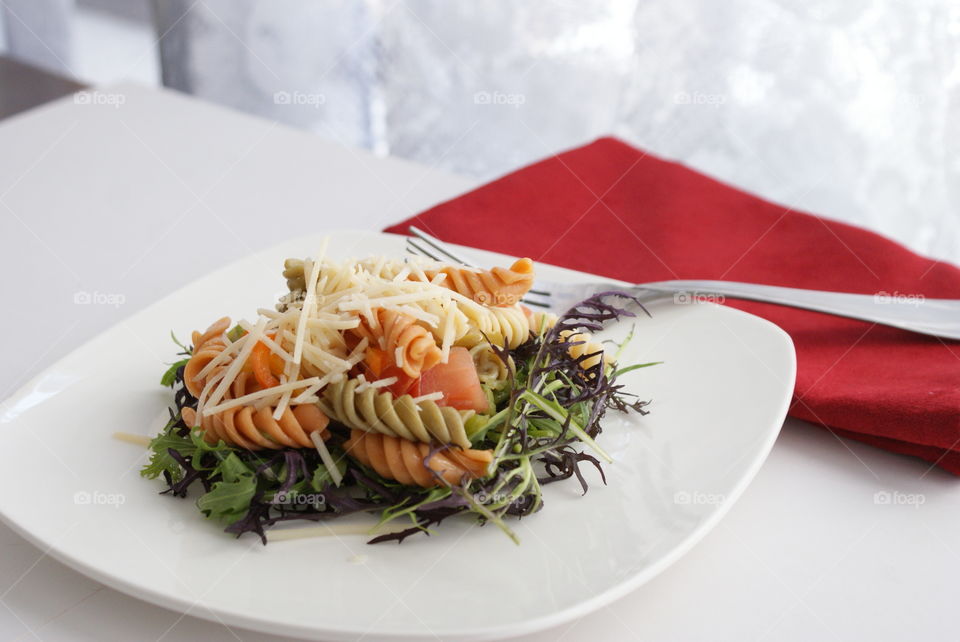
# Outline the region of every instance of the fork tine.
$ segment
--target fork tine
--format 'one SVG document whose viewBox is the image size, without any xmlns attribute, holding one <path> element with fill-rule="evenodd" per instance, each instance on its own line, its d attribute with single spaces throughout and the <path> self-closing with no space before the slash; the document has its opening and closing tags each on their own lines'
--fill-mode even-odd
<svg viewBox="0 0 960 642">
<path fill-rule="evenodd" d="M 408 230 L 417 237 L 440 253 L 445 255 L 455 262 L 470 267 L 476 267 L 468 261 L 453 252 L 447 247 L 445 243 L 414 226 L 409 226 Z"/>
<path fill-rule="evenodd" d="M 530 300 L 525 298 L 520 301 L 526 305 L 527 305 L 545 308 L 551 308 L 550 304 L 542 301 Z"/>
<path fill-rule="evenodd" d="M 426 257 L 436 261 L 440 261 L 440 258 L 425 247 L 421 245 L 415 240 L 408 237 L 406 250 L 412 254 Z"/>
</svg>

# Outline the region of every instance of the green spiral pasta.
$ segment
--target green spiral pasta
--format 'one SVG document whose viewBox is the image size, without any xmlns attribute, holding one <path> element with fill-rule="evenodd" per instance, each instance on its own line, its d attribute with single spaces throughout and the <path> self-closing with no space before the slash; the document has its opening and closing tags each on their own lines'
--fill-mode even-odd
<svg viewBox="0 0 960 642">
<path fill-rule="evenodd" d="M 436 442 L 470 448 L 470 442 L 463 423 L 473 415 L 475 411 L 460 411 L 451 407 L 441 406 L 432 401 L 415 402 L 409 394 L 396 398 L 389 392 L 382 392 L 371 387 L 359 392 L 355 391 L 359 383 L 355 378 L 331 384 L 325 389 L 321 407 L 331 417 L 350 428 L 426 443 Z"/>
</svg>

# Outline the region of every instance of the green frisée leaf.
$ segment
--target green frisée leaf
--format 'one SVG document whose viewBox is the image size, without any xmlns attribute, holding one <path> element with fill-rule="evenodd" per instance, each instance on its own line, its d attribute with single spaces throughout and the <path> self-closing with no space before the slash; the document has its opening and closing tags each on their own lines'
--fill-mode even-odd
<svg viewBox="0 0 960 642">
<path fill-rule="evenodd" d="M 162 434 L 152 440 L 149 447 L 152 452 L 148 464 L 141 469 L 141 476 L 150 479 L 154 479 L 167 472 L 174 481 L 181 480 L 184 472 L 181 466 L 169 453 L 170 449 L 177 450 L 189 442 L 174 435 Z"/>
</svg>

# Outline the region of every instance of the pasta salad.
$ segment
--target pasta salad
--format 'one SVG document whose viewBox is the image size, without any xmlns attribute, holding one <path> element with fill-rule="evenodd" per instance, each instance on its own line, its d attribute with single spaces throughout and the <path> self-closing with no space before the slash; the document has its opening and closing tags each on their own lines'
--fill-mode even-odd
<svg viewBox="0 0 960 642">
<path fill-rule="evenodd" d="M 315 259 L 288 259 L 283 272 L 289 291 L 275 307 L 258 310 L 254 321 L 222 319 L 195 333 L 161 380 L 174 391 L 174 402 L 167 425 L 150 443 L 151 458 L 140 474 L 166 483 L 164 493 L 183 498 L 196 492 L 198 509 L 236 536 L 253 532 L 265 542 L 275 525 L 294 520 L 325 522 L 356 513 L 373 513 L 381 521 L 371 542 L 400 541 L 461 513 L 496 525 L 517 542 L 507 518 L 528 516 L 543 508 L 543 485 L 573 477 L 588 491 L 581 465 L 595 467 L 603 478 L 602 460 L 611 461 L 597 441 L 605 411 L 646 413 L 646 403 L 616 382 L 623 372 L 654 364 L 618 365 L 619 345 L 601 343 L 591 336 L 606 323 L 644 309 L 628 293 L 599 293 L 559 315 L 526 307 L 521 300 L 533 283 L 534 263 L 525 257 L 509 266 L 483 270 L 407 257 L 338 261 L 327 257 L 324 248 Z"/>
</svg>

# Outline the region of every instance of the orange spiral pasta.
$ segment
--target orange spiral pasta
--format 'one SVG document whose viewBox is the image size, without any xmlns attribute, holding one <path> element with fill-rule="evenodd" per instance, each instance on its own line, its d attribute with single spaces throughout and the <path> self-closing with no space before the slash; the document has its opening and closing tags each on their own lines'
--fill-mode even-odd
<svg viewBox="0 0 960 642">
<path fill-rule="evenodd" d="M 446 278 L 439 284 L 455 291 L 483 305 L 501 307 L 511 306 L 517 303 L 532 286 L 534 273 L 532 260 L 528 258 L 518 259 L 510 268 L 495 267 L 489 270 L 477 271 L 467 268 L 455 266 L 447 266 L 437 270 L 424 270 L 425 275 L 432 279 L 439 273 L 446 274 Z"/>
<path fill-rule="evenodd" d="M 415 378 L 439 362 L 442 354 L 433 336 L 429 331 L 417 324 L 415 317 L 393 310 L 378 308 L 376 313 L 380 328 L 374 331 L 366 322 L 354 330 L 358 334 L 367 338 L 374 344 L 382 337 L 383 347 L 391 361 L 396 361 L 406 375 Z"/>
<path fill-rule="evenodd" d="M 304 404 L 286 408 L 278 421 L 273 418 L 274 407 L 269 405 L 258 409 L 251 405 L 237 406 L 198 419 L 196 409 L 183 407 L 182 417 L 186 425 L 193 427 L 199 426 L 203 431 L 205 441 L 214 444 L 221 440 L 228 444 L 251 450 L 290 448 L 310 448 L 314 446 L 309 434 L 319 431 L 322 439 L 326 440 L 331 435 L 327 429 L 330 420 L 315 404 Z M 238 375 L 226 398 L 236 398 L 257 389 L 257 385 L 251 374 L 243 372 Z"/>
<path fill-rule="evenodd" d="M 372 468 L 381 476 L 409 485 L 415 484 L 427 488 L 442 484 L 437 475 L 445 482 L 452 485 L 460 483 L 464 477 L 477 478 L 484 476 L 488 465 L 492 460 L 492 452 L 488 450 L 458 450 L 453 448 L 434 453 L 425 464 L 431 449 L 429 445 L 395 437 L 354 429 L 344 445 L 347 453 L 361 463 Z"/>
<path fill-rule="evenodd" d="M 222 368 L 215 368 L 203 378 L 198 378 L 199 373 L 227 347 L 224 334 L 230 325 L 230 317 L 224 317 L 213 323 L 203 334 L 195 330 L 192 335 L 193 349 L 193 354 L 185 366 L 183 378 L 187 390 L 195 397 L 199 396 L 207 379 L 218 372 Z M 226 363 L 221 367 L 226 367 L 230 363 Z"/>
</svg>

